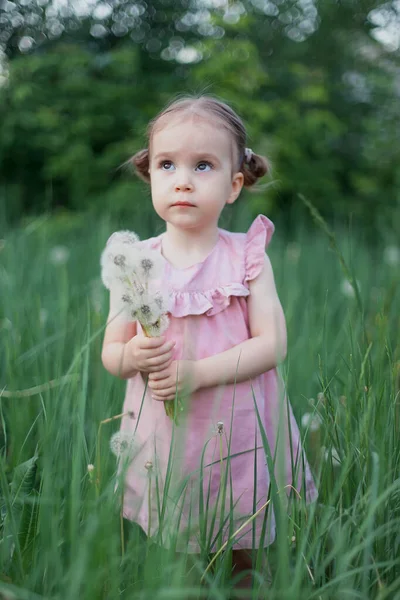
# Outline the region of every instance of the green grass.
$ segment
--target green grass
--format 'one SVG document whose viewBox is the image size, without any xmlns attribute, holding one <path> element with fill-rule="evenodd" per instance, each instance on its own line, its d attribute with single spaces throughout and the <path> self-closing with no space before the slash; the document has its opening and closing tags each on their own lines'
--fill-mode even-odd
<svg viewBox="0 0 400 600">
<path fill-rule="evenodd" d="M 16 229 L 4 232 L 0 253 L 0 351 L 1 495 L 0 592 L 7 598 L 113 599 L 118 598 L 228 598 L 230 554 L 223 551 L 207 573 L 207 547 L 192 567 L 190 578 L 185 576 L 184 559 L 161 549 L 133 526 L 125 530 L 126 551 L 122 554 L 119 495 L 115 493 L 116 465 L 107 443 L 118 426 L 118 418 L 99 427 L 101 422 L 121 412 L 125 383 L 108 375 L 101 365 L 100 351 L 107 310 L 107 295 L 99 280 L 99 255 L 113 226 L 104 218 L 87 224 L 80 216 L 35 219 Z M 300 228 L 290 241 L 276 234 L 270 253 L 279 292 L 286 313 L 289 335 L 289 354 L 282 371 L 298 421 L 307 412 L 319 416 L 320 428 L 301 428 L 308 454 L 318 481 L 319 502 L 307 508 L 301 500 L 280 511 L 277 540 L 266 550 L 274 578 L 270 588 L 259 593 L 255 584 L 253 598 L 289 599 L 400 598 L 400 484 L 399 401 L 400 373 L 400 269 L 384 261 L 384 247 L 367 245 L 360 236 L 338 232 L 335 251 L 322 227 L 309 223 L 308 230 Z M 51 262 L 52 248 L 61 245 L 70 249 L 67 263 L 55 265 Z M 358 293 L 349 292 L 338 251 L 343 254 L 347 276 L 357 282 Z M 87 464 L 97 465 L 93 481 L 88 473 Z M 29 392 L 15 392 L 54 382 Z M 100 482 L 95 482 L 100 465 Z"/>
</svg>

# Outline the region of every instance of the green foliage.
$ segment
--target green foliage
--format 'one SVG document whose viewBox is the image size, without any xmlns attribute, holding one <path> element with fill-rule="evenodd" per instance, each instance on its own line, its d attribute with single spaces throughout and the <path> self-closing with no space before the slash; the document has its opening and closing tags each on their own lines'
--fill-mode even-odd
<svg viewBox="0 0 400 600">
<path fill-rule="evenodd" d="M 205 11 L 194 3 L 158 1 L 149 5 L 115 1 L 109 3 L 108 14 L 101 21 L 102 35 L 92 33 L 100 22 L 94 14 L 79 20 L 69 7 L 47 21 L 46 12 L 41 4 L 0 7 L 7 32 L 0 38 L 10 59 L 8 83 L 0 88 L 0 180 L 8 200 L 8 216 L 13 220 L 25 212 L 35 213 L 61 206 L 73 209 L 106 210 L 125 218 L 140 201 L 144 220 L 149 221 L 151 208 L 142 187 L 131 173 L 119 167 L 145 143 L 146 123 L 172 98 L 180 92 L 208 92 L 221 96 L 242 115 L 248 127 L 250 147 L 269 157 L 273 168 L 265 187 L 248 196 L 252 213 L 283 214 L 290 222 L 299 192 L 308 195 L 325 216 L 346 222 L 353 217 L 373 234 L 376 222 L 391 228 L 400 217 L 398 163 L 400 159 L 398 83 L 398 53 L 391 53 L 371 37 L 376 24 L 397 14 L 395 3 L 374 0 L 345 2 L 259 2 L 248 0 L 238 4 L 218 4 Z M 15 51 L 22 35 L 32 35 L 32 50 L 23 54 Z M 36 14 L 26 34 L 26 10 Z M 50 42 L 43 31 L 57 29 Z M 196 51 L 192 58 L 183 51 Z"/>
<path fill-rule="evenodd" d="M 55 217 L 26 219 L 22 228 L 5 232 L 1 251 L 0 342 L 0 421 L 2 425 L 2 457 L 0 468 L 2 505 L 0 593 L 21 598 L 63 597 L 87 599 L 129 597 L 185 598 L 196 597 L 227 599 L 231 565 L 229 552 L 221 552 L 206 574 L 207 556 L 196 557 L 189 570 L 174 553 L 161 548 L 134 527 L 124 533 L 126 551 L 121 555 L 120 498 L 115 492 L 116 470 L 107 442 L 118 426 L 119 419 L 103 424 L 101 439 L 98 435 L 100 421 L 121 413 L 125 383 L 107 374 L 100 361 L 101 343 L 107 316 L 107 296 L 99 280 L 99 255 L 108 236 L 119 224 L 106 218 L 88 221 L 85 215 L 61 213 Z M 400 380 L 398 247 L 391 251 L 379 242 L 373 247 L 366 242 L 363 232 L 355 231 L 351 237 L 339 228 L 330 228 L 309 204 L 318 228 L 302 228 L 299 222 L 291 237 L 283 236 L 279 227 L 271 245 L 270 255 L 287 320 L 289 336 L 289 354 L 282 373 L 299 422 L 309 413 L 301 428 L 319 488 L 318 504 L 307 507 L 300 500 L 283 507 L 275 496 L 274 503 L 280 514 L 277 541 L 266 550 L 273 577 L 267 597 L 277 600 L 321 598 L 396 598 L 400 591 L 398 528 L 400 517 L 398 466 L 400 461 L 398 403 Z M 230 224 L 233 230 L 244 231 L 250 215 L 241 213 Z M 100 470 L 89 475 L 86 465 L 94 463 L 100 445 Z M 62 262 L 53 251 L 60 244 L 68 250 Z M 253 594 L 261 599 L 266 587 Z M 142 233 L 151 236 L 153 228 Z"/>
</svg>

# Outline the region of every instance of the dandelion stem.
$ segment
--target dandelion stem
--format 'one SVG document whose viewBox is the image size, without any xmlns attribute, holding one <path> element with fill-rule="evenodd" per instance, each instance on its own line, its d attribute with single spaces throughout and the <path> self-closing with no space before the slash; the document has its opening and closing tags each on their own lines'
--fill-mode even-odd
<svg viewBox="0 0 400 600">
<path fill-rule="evenodd" d="M 114 416 L 101 421 L 99 425 L 97 437 L 96 450 L 96 474 L 97 472 L 96 481 L 96 485 L 97 499 L 99 496 L 100 491 L 101 473 L 101 468 L 100 464 L 101 458 L 101 453 L 100 442 L 101 430 L 103 425 L 122 418 L 125 416 L 129 415 L 129 412 L 125 412 Z"/>
<path fill-rule="evenodd" d="M 121 504 L 120 515 L 120 524 L 121 544 L 121 551 L 122 557 L 124 557 L 125 551 L 124 529 L 123 524 L 123 517 L 124 497 L 124 491 L 122 494 Z"/>
</svg>

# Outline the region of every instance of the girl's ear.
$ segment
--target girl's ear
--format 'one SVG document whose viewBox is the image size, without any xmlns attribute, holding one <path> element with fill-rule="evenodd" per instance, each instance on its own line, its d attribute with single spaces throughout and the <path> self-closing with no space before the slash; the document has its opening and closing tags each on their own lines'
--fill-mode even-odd
<svg viewBox="0 0 400 600">
<path fill-rule="evenodd" d="M 233 175 L 232 180 L 231 189 L 231 193 L 227 201 L 227 204 L 233 204 L 238 197 L 240 193 L 244 183 L 244 176 L 242 172 L 238 172 Z"/>
</svg>

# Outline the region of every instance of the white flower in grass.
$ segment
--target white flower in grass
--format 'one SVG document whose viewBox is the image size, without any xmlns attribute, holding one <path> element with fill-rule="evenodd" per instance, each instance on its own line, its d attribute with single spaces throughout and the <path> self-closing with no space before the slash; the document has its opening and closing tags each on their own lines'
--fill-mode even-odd
<svg viewBox="0 0 400 600">
<path fill-rule="evenodd" d="M 128 432 L 120 431 L 114 433 L 110 440 L 110 448 L 114 455 L 119 459 L 128 460 L 128 461 L 132 460 L 139 450 L 135 438 L 135 436 Z"/>
<path fill-rule="evenodd" d="M 388 265 L 392 266 L 396 266 L 400 264 L 400 248 L 396 246 L 389 246 L 385 248 L 384 253 L 384 260 Z"/>
<path fill-rule="evenodd" d="M 311 431 L 312 432 L 314 432 L 320 429 L 322 423 L 322 419 L 318 413 L 306 413 L 302 416 L 301 423 L 302 427 Z"/>
<path fill-rule="evenodd" d="M 340 464 L 341 462 L 340 457 L 337 451 L 333 446 L 330 450 L 326 449 L 325 449 L 324 453 L 324 457 L 325 461 L 329 461 L 332 460 L 333 465 L 336 466 Z"/>
<path fill-rule="evenodd" d="M 48 320 L 49 315 L 49 311 L 47 309 L 43 308 L 39 310 L 39 321 L 42 326 L 44 326 Z"/>
<path fill-rule="evenodd" d="M 286 249 L 286 253 L 289 261 L 295 264 L 298 262 L 301 254 L 301 248 L 299 244 L 295 242 L 292 242 L 287 245 Z"/>
<path fill-rule="evenodd" d="M 342 280 L 341 285 L 340 287 L 343 294 L 345 296 L 349 298 L 354 298 L 355 296 L 355 290 L 351 284 L 347 279 L 343 279 L 345 280 Z M 360 284 L 358 280 L 356 281 L 358 289 L 360 289 Z"/>
<path fill-rule="evenodd" d="M 52 264 L 57 266 L 65 264 L 69 260 L 70 252 L 66 246 L 58 245 L 51 248 L 49 255 L 49 259 Z"/>
<path fill-rule="evenodd" d="M 0 329 L 11 331 L 13 328 L 13 324 L 11 320 L 7 318 L 5 318 L 0 321 Z"/>
</svg>

